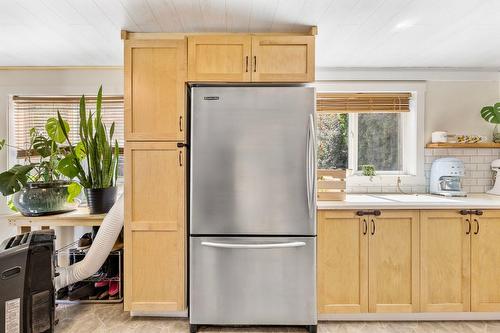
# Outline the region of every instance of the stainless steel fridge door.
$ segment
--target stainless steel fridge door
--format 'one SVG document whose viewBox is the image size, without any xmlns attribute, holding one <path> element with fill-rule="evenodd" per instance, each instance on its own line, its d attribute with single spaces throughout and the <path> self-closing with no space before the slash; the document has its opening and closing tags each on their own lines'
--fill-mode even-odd
<svg viewBox="0 0 500 333">
<path fill-rule="evenodd" d="M 298 325 L 315 325 L 317 321 L 316 305 L 315 270 L 316 237 L 191 237 L 190 242 L 191 257 L 190 268 L 190 324 L 223 324 Z"/>
<path fill-rule="evenodd" d="M 196 87 L 192 89 L 191 166 L 191 234 L 282 235 L 315 235 L 315 228 L 315 180 L 316 150 L 314 128 L 315 88 L 299 87 Z"/>
</svg>

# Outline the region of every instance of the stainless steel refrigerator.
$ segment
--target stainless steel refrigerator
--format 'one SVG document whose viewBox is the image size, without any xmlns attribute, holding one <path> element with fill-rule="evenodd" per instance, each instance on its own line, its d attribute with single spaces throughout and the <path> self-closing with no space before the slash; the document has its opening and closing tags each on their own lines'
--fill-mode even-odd
<svg viewBox="0 0 500 333">
<path fill-rule="evenodd" d="M 314 88 L 299 86 L 207 86 L 191 87 L 190 184 L 190 316 L 191 332 L 196 331 L 198 325 L 306 325 L 313 333 L 316 329 L 316 190 L 315 95 Z"/>
</svg>

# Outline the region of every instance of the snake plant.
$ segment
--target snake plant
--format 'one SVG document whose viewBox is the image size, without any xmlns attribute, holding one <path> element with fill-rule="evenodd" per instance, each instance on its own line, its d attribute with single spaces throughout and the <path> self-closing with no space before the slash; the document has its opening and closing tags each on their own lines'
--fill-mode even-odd
<svg viewBox="0 0 500 333">
<path fill-rule="evenodd" d="M 80 99 L 79 108 L 80 123 L 79 128 L 80 141 L 75 145 L 71 142 L 66 129 L 63 125 L 65 122 L 58 111 L 59 128 L 67 141 L 70 153 L 59 163 L 59 168 L 64 175 L 70 178 L 77 178 L 80 184 L 85 188 L 99 189 L 114 186 L 116 181 L 118 168 L 119 148 L 117 140 L 113 141 L 115 123 L 113 122 L 108 131 L 102 120 L 102 85 L 97 94 L 95 114 L 86 110 L 86 102 L 84 94 Z"/>
</svg>

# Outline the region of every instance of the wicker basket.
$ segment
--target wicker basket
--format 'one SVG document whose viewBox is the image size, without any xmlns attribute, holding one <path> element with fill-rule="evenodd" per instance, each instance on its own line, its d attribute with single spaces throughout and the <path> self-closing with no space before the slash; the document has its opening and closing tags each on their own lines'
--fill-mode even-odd
<svg viewBox="0 0 500 333">
<path fill-rule="evenodd" d="M 319 169 L 317 172 L 317 186 L 318 190 L 317 191 L 318 201 L 341 201 L 345 200 L 346 196 L 346 191 L 345 193 L 346 185 L 346 169 Z"/>
</svg>

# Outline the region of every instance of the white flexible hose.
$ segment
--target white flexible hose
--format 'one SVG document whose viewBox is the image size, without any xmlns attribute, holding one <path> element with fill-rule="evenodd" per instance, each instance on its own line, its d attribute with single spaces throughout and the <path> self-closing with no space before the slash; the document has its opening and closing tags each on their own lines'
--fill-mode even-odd
<svg viewBox="0 0 500 333">
<path fill-rule="evenodd" d="M 124 212 L 123 195 L 120 196 L 105 217 L 92 244 L 83 260 L 67 267 L 58 267 L 56 270 L 59 275 L 55 277 L 54 284 L 56 291 L 70 284 L 80 281 L 89 277 L 96 273 L 104 263 L 113 247 L 118 236 L 123 226 L 124 216 Z"/>
</svg>

